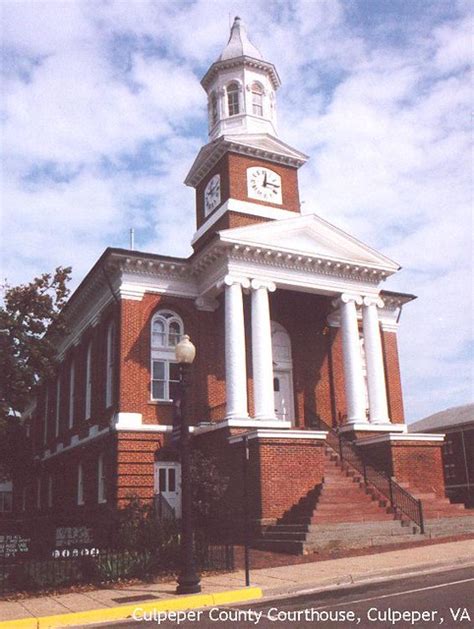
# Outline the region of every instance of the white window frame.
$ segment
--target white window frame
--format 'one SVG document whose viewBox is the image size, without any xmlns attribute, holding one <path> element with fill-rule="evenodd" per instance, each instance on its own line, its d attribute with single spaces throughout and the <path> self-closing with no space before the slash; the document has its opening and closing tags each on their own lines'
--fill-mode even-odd
<svg viewBox="0 0 474 629">
<path fill-rule="evenodd" d="M 115 353 L 114 348 L 115 342 L 115 323 L 113 320 L 109 325 L 107 331 L 106 356 L 106 409 L 113 405 L 113 392 L 115 361 Z"/>
<path fill-rule="evenodd" d="M 105 467 L 104 464 L 104 456 L 102 452 L 98 458 L 97 468 L 98 478 L 98 492 L 97 496 L 99 504 L 103 504 L 107 502 L 106 489 Z"/>
<path fill-rule="evenodd" d="M 85 420 L 91 419 L 92 401 L 92 339 L 87 346 L 86 359 L 85 389 Z"/>
<path fill-rule="evenodd" d="M 75 408 L 75 363 L 73 359 L 70 366 L 69 373 L 70 378 L 69 381 L 69 398 L 68 421 L 68 427 L 72 429 L 74 422 Z"/>
<path fill-rule="evenodd" d="M 263 117 L 264 106 L 264 88 L 260 83 L 256 82 L 251 85 L 252 110 L 252 115 L 259 117 Z"/>
<path fill-rule="evenodd" d="M 61 378 L 58 374 L 56 385 L 56 398 L 55 421 L 55 437 L 57 438 L 59 435 L 60 413 L 61 403 Z"/>
<path fill-rule="evenodd" d="M 43 444 L 46 445 L 48 436 L 48 426 L 49 404 L 49 388 L 50 387 L 46 386 L 45 393 L 44 416 L 44 423 L 43 440 Z"/>
<path fill-rule="evenodd" d="M 152 401 L 163 401 L 168 402 L 172 401 L 170 394 L 170 382 L 178 382 L 178 380 L 170 380 L 170 364 L 176 364 L 175 351 L 175 347 L 184 334 L 184 326 L 181 317 L 171 310 L 160 310 L 153 315 L 151 323 L 151 344 L 150 381 L 150 396 Z M 164 339 L 161 343 L 157 341 L 153 333 L 154 327 L 156 321 L 160 321 L 163 325 L 163 335 Z M 159 380 L 154 378 L 154 363 L 164 363 L 164 380 Z M 153 384 L 156 381 L 164 382 L 164 397 L 154 397 Z M 177 324 L 179 329 L 177 338 L 171 338 L 177 335 L 170 330 L 171 324 Z"/>
<path fill-rule="evenodd" d="M 84 477 L 83 464 L 79 462 L 77 469 L 77 484 L 76 501 L 78 506 L 81 506 L 85 504 L 84 495 Z"/>
<path fill-rule="evenodd" d="M 227 85 L 226 90 L 226 99 L 228 115 L 229 117 L 241 114 L 240 97 L 240 85 L 235 81 L 233 81 Z M 236 106 L 237 111 L 233 111 Z M 231 94 L 232 96 L 232 103 L 231 100 Z M 235 85 L 235 89 L 233 89 Z"/>
</svg>

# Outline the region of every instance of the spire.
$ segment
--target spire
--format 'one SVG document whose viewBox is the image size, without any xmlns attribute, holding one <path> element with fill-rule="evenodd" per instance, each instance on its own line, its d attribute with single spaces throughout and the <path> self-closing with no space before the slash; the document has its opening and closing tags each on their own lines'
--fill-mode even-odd
<svg viewBox="0 0 474 629">
<path fill-rule="evenodd" d="M 227 44 L 219 58 L 218 61 L 222 61 L 243 56 L 251 57 L 259 60 L 263 60 L 262 54 L 260 52 L 251 42 L 248 38 L 245 25 L 240 17 L 236 16 L 233 23 L 229 39 Z"/>
</svg>

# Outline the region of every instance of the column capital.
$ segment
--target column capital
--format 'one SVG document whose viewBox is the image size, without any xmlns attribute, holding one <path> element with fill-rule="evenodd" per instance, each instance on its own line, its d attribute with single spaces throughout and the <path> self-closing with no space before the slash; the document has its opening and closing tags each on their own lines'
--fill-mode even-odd
<svg viewBox="0 0 474 629">
<path fill-rule="evenodd" d="M 374 305 L 379 308 L 383 308 L 384 306 L 384 301 L 378 296 L 365 296 L 363 299 L 363 305 L 365 306 L 369 306 Z"/>
<path fill-rule="evenodd" d="M 266 288 L 269 292 L 273 292 L 276 290 L 276 286 L 274 282 L 265 280 L 257 279 L 252 279 L 250 284 L 252 289 L 256 290 L 260 288 Z"/>
<path fill-rule="evenodd" d="M 346 304 L 352 302 L 353 302 L 357 305 L 362 305 L 363 301 L 362 297 L 356 294 L 342 293 L 339 297 L 335 298 L 332 302 L 333 307 L 338 307 L 342 304 Z"/>
<path fill-rule="evenodd" d="M 250 288 L 250 281 L 247 277 L 233 275 L 231 274 L 227 274 L 222 281 L 219 282 L 218 285 L 219 288 L 223 286 L 231 286 L 235 284 L 238 284 L 242 286 L 242 288 Z"/>
</svg>

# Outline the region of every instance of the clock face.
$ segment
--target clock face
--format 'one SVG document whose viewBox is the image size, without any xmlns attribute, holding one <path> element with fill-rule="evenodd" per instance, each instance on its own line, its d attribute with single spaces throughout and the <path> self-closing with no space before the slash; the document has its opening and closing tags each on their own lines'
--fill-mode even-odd
<svg viewBox="0 0 474 629">
<path fill-rule="evenodd" d="M 204 193 L 204 206 L 205 216 L 208 216 L 219 204 L 221 199 L 220 176 L 221 175 L 217 174 L 210 179 L 205 188 Z"/>
<path fill-rule="evenodd" d="M 281 177 L 273 171 L 264 167 L 252 167 L 247 170 L 247 191 L 248 197 L 265 201 L 277 204 L 282 204 Z"/>
</svg>

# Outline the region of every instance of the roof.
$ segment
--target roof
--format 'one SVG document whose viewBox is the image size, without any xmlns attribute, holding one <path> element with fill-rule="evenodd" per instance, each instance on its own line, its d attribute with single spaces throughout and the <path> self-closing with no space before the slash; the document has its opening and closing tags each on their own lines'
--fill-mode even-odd
<svg viewBox="0 0 474 629">
<path fill-rule="evenodd" d="M 234 20 L 231 30 L 230 36 L 227 44 L 217 61 L 221 61 L 246 56 L 251 57 L 259 60 L 263 60 L 262 54 L 250 41 L 247 35 L 245 25 L 237 15 Z"/>
<path fill-rule="evenodd" d="M 430 430 L 443 429 L 468 424 L 474 424 L 474 404 L 460 405 L 462 406 L 453 407 L 431 415 L 425 418 L 412 423 L 408 425 L 408 432 L 422 432 Z"/>
</svg>

